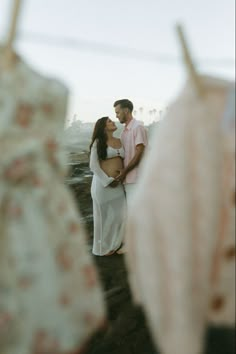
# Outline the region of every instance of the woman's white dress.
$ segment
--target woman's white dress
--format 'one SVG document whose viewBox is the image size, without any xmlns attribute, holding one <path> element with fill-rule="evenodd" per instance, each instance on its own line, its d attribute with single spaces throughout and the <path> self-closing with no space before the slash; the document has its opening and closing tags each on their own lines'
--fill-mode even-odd
<svg viewBox="0 0 236 354">
<path fill-rule="evenodd" d="M 60 354 L 82 349 L 89 336 L 104 320 L 104 306 L 101 289 L 92 260 L 86 249 L 85 234 L 79 219 L 78 213 L 72 197 L 64 183 L 66 161 L 58 139 L 63 129 L 68 91 L 61 82 L 43 77 L 19 60 L 9 72 L 0 71 L 0 241 L 0 354 Z"/>
<path fill-rule="evenodd" d="M 123 240 L 126 211 L 126 203 L 123 185 L 119 185 L 114 188 L 108 186 L 114 179 L 113 177 L 109 177 L 101 168 L 98 159 L 96 143 L 94 143 L 91 150 L 90 163 L 90 168 L 94 175 L 93 176 L 91 191 L 93 202 L 94 231 L 93 254 L 101 256 L 119 248 Z M 107 159 L 119 156 L 124 159 L 124 152 L 123 148 L 117 149 L 108 146 L 107 151 Z"/>
</svg>

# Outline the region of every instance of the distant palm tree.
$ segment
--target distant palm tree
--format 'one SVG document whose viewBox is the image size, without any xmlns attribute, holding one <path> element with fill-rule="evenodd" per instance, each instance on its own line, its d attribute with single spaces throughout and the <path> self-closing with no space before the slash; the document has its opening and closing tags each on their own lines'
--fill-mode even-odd
<svg viewBox="0 0 236 354">
<path fill-rule="evenodd" d="M 144 113 L 143 112 L 143 107 L 140 107 L 139 110 L 140 114 Z"/>
<path fill-rule="evenodd" d="M 149 111 L 150 120 L 149 123 L 152 123 L 153 119 L 152 120 L 153 110 L 152 109 L 150 110 Z"/>
<path fill-rule="evenodd" d="M 154 108 L 150 111 L 150 115 L 152 118 L 152 122 L 155 121 L 156 117 L 156 109 Z"/>
<path fill-rule="evenodd" d="M 143 111 L 144 111 L 143 107 L 139 107 L 139 114 L 142 121 L 143 119 Z"/>
</svg>

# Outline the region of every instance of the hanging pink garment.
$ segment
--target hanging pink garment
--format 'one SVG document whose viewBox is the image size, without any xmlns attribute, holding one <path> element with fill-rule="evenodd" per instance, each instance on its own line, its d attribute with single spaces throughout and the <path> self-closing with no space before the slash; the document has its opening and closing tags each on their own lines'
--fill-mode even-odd
<svg viewBox="0 0 236 354">
<path fill-rule="evenodd" d="M 235 321 L 235 176 L 234 168 L 235 148 L 235 128 L 234 97 L 228 102 L 229 91 L 235 91 L 231 83 L 204 76 L 203 80 L 206 91 L 205 99 L 197 98 L 191 85 L 187 85 L 177 100 L 170 108 L 167 115 L 158 127 L 152 143 L 152 149 L 144 163 L 137 190 L 134 196 L 128 220 L 127 237 L 127 262 L 131 284 L 135 300 L 144 306 L 153 336 L 162 354 L 201 354 L 203 350 L 203 340 L 207 324 L 232 326 Z"/>
<path fill-rule="evenodd" d="M 79 220 L 79 216 L 71 195 L 64 185 L 66 160 L 58 142 L 63 128 L 68 93 L 66 88 L 56 80 L 47 79 L 30 69 L 26 64 L 19 60 L 10 72 L 0 72 L 0 244 L 0 352 L 6 354 L 60 354 L 79 350 L 92 333 L 103 323 L 105 314 L 101 290 L 93 264 L 86 250 L 85 234 Z"/>
</svg>

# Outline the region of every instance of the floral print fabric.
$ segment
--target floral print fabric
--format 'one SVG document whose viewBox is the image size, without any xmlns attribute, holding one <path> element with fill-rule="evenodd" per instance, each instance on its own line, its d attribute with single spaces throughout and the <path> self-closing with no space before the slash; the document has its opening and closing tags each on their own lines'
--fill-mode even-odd
<svg viewBox="0 0 236 354">
<path fill-rule="evenodd" d="M 66 88 L 58 81 L 40 76 L 19 59 L 10 72 L 0 72 L 0 244 L 0 352 L 7 354 L 59 354 L 79 350 L 89 336 L 104 320 L 104 307 L 101 290 L 94 266 L 86 250 L 85 233 L 79 221 L 79 215 L 70 193 L 64 185 L 66 159 L 58 141 L 63 128 L 68 93 Z"/>
</svg>

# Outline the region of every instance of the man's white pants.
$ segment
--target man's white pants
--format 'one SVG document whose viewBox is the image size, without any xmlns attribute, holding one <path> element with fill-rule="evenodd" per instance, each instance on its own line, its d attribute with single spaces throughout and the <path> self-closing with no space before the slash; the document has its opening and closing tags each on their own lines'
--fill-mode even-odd
<svg viewBox="0 0 236 354">
<path fill-rule="evenodd" d="M 130 203 L 132 199 L 132 196 L 134 192 L 136 187 L 136 183 L 131 183 L 129 184 L 124 184 L 125 192 L 126 194 L 127 206 L 128 212 L 130 209 Z"/>
</svg>

